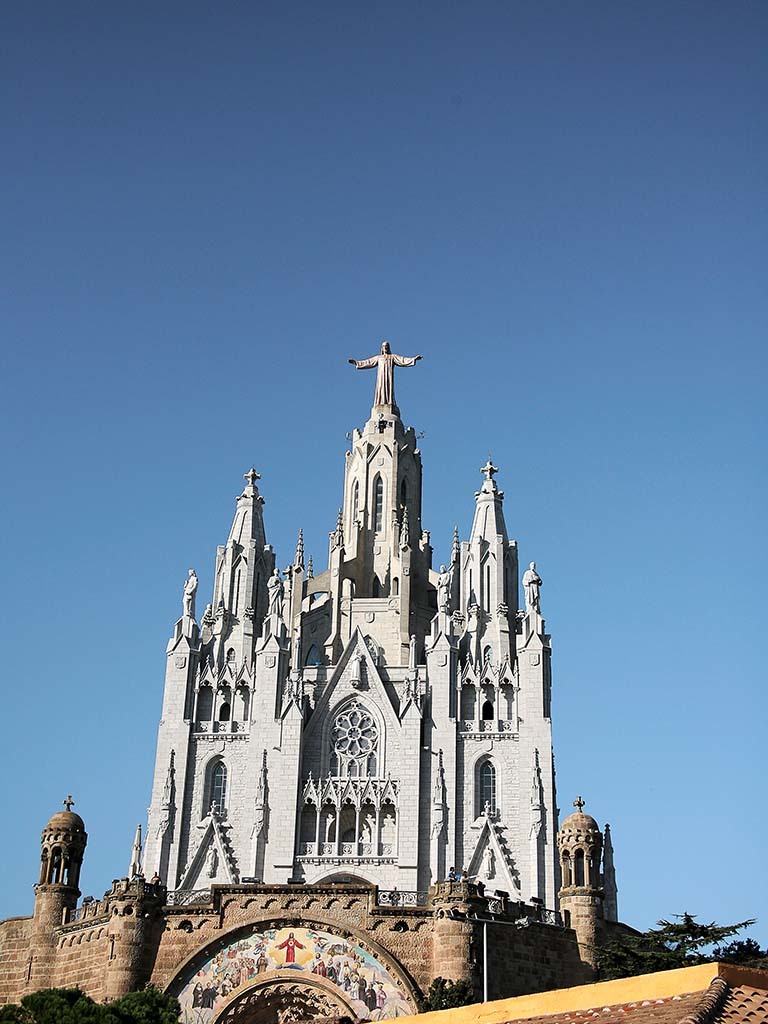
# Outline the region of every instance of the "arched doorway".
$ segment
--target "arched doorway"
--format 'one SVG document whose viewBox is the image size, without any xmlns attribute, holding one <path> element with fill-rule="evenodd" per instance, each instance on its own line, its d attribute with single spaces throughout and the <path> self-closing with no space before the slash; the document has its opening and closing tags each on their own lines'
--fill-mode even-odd
<svg viewBox="0 0 768 1024">
<path fill-rule="evenodd" d="M 315 1018 L 335 1018 L 346 1017 L 355 1020 L 355 1010 L 351 1003 L 340 994 L 337 987 L 320 978 L 315 978 L 298 981 L 288 980 L 283 975 L 276 978 L 268 978 L 247 988 L 242 993 L 236 994 L 215 1017 L 216 1024 L 292 1024 L 311 1020 Z"/>
<path fill-rule="evenodd" d="M 179 999 L 182 1024 L 286 1024 L 315 1017 L 348 1016 L 355 1020 L 374 1020 L 417 1013 L 417 1004 L 412 985 L 401 967 L 381 947 L 347 931 L 341 936 L 319 922 L 280 920 L 256 923 L 229 933 L 188 960 L 167 990 Z"/>
</svg>

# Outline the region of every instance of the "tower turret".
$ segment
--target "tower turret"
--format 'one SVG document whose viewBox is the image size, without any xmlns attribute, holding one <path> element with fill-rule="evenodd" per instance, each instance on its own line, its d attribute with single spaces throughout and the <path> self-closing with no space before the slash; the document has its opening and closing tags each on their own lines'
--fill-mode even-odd
<svg viewBox="0 0 768 1024">
<path fill-rule="evenodd" d="M 70 809 L 74 802 L 69 795 L 64 802 L 65 810 L 56 812 L 50 819 L 43 830 L 41 840 L 41 860 L 39 880 L 35 887 L 35 901 L 31 950 L 34 964 L 27 979 L 31 988 L 39 987 L 40 978 L 49 978 L 55 952 L 56 930 L 75 908 L 80 895 L 79 880 L 87 838 L 83 819 Z"/>
<path fill-rule="evenodd" d="M 583 813 L 584 801 L 580 796 L 573 802 L 577 810 L 564 820 L 558 834 L 561 874 L 560 905 L 566 924 L 575 930 L 581 953 L 582 959 L 593 967 L 597 967 L 596 952 L 600 930 L 604 917 L 604 891 L 602 887 L 601 863 L 603 846 L 603 838 L 599 825 L 592 816 Z"/>
<path fill-rule="evenodd" d="M 481 472 L 485 476 L 480 490 L 475 493 L 476 507 L 469 542 L 462 545 L 461 562 L 461 610 L 465 613 L 467 626 L 466 651 L 479 672 L 486 663 L 492 664 L 498 672 L 514 664 L 514 628 L 509 628 L 517 612 L 517 545 L 508 539 L 503 510 L 503 495 L 493 478 L 498 471 L 489 457 Z"/>
<path fill-rule="evenodd" d="M 244 662 L 251 668 L 253 661 L 255 639 L 260 635 L 262 623 L 267 612 L 267 582 L 274 570 L 274 555 L 271 547 L 267 545 L 262 511 L 264 499 L 260 494 L 256 482 L 260 477 L 253 467 L 243 476 L 247 484 L 236 500 L 236 510 L 226 544 L 218 547 L 212 607 L 214 619 L 212 631 L 216 640 L 213 657 L 218 668 L 228 661 L 239 667 Z"/>
<path fill-rule="evenodd" d="M 74 802 L 70 796 L 63 802 L 66 810 L 54 813 L 42 833 L 41 866 L 39 882 L 37 886 L 36 917 L 38 904 L 48 893 L 57 893 L 57 901 L 61 907 L 74 907 L 79 896 L 79 879 L 87 838 L 84 823 L 81 817 L 70 809 Z M 61 914 L 57 914 L 57 922 L 61 924 Z"/>
</svg>

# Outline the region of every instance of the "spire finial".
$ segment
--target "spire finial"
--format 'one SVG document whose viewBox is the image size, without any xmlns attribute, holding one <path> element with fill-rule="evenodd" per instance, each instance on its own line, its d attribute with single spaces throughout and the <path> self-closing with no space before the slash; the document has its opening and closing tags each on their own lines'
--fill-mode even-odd
<svg viewBox="0 0 768 1024">
<path fill-rule="evenodd" d="M 453 536 L 451 560 L 451 564 L 458 564 L 460 551 L 459 532 L 457 524 L 454 528 Z"/>
<path fill-rule="evenodd" d="M 498 468 L 493 465 L 490 454 L 489 453 L 488 459 L 485 465 L 479 471 L 484 474 L 487 480 L 492 480 L 494 475 L 499 472 Z"/>
<path fill-rule="evenodd" d="M 63 802 L 63 804 L 68 812 L 75 803 L 75 802 L 70 794 Z"/>
<path fill-rule="evenodd" d="M 307 578 L 312 579 L 314 574 L 313 567 L 313 559 L 311 554 L 308 559 L 307 574 Z"/>
<path fill-rule="evenodd" d="M 131 856 L 131 860 L 129 868 L 129 878 L 131 879 L 142 875 L 141 865 L 142 843 L 142 835 L 141 824 L 138 824 L 136 830 Z"/>
<path fill-rule="evenodd" d="M 297 569 L 304 569 L 304 550 L 303 529 L 300 528 L 298 534 L 297 544 L 294 562 L 294 567 Z"/>
<path fill-rule="evenodd" d="M 244 478 L 251 487 L 255 486 L 255 482 L 261 478 L 261 474 L 258 473 L 253 466 L 243 475 Z"/>
<path fill-rule="evenodd" d="M 579 813 L 581 813 L 584 806 L 585 806 L 585 802 L 580 795 L 573 801 L 573 805 L 577 808 Z"/>
<path fill-rule="evenodd" d="M 343 512 L 341 508 L 339 508 L 337 518 L 336 526 L 334 531 L 331 535 L 332 541 L 332 546 L 335 548 L 342 547 L 344 542 L 343 521 Z"/>
</svg>

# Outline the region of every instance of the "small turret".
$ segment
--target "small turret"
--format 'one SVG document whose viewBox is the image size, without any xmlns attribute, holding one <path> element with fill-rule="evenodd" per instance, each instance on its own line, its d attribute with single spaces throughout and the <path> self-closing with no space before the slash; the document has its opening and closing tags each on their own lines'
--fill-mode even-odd
<svg viewBox="0 0 768 1024">
<path fill-rule="evenodd" d="M 603 838 L 599 825 L 592 816 L 583 813 L 584 802 L 580 795 L 574 802 L 577 811 L 568 816 L 562 823 L 558 836 L 562 882 L 559 895 L 561 908 L 566 924 L 575 930 L 581 953 L 582 959 L 593 967 L 597 966 L 596 949 L 599 939 L 599 933 L 604 917 L 604 891 L 602 887 L 601 863 L 603 844 Z"/>
<path fill-rule="evenodd" d="M 39 880 L 35 888 L 36 895 L 33 920 L 32 953 L 35 965 L 27 980 L 31 988 L 39 987 L 42 980 L 48 978 L 55 952 L 56 930 L 75 908 L 80 895 L 79 881 L 87 837 L 82 817 L 70 810 L 74 802 L 69 795 L 63 803 L 66 809 L 55 813 L 44 828 L 41 839 L 41 862 Z"/>
<path fill-rule="evenodd" d="M 42 833 L 41 868 L 38 886 L 38 894 L 46 887 L 55 887 L 60 890 L 68 890 L 72 897 L 72 906 L 74 906 L 79 895 L 79 879 L 87 837 L 83 820 L 77 813 L 71 811 L 71 806 L 75 803 L 69 795 L 63 803 L 66 809 L 55 813 L 50 819 Z"/>
</svg>

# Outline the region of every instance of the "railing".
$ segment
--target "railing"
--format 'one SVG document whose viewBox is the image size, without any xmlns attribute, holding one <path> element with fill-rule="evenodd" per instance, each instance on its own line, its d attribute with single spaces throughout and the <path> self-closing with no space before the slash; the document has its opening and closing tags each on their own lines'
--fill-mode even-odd
<svg viewBox="0 0 768 1024">
<path fill-rule="evenodd" d="M 211 896 L 211 889 L 203 889 L 201 890 L 181 890 L 169 891 L 167 894 L 167 905 L 172 906 L 186 906 L 209 903 Z"/>
<path fill-rule="evenodd" d="M 371 842 L 342 842 L 337 849 L 336 841 L 317 843 L 311 842 L 304 842 L 299 844 L 299 856 L 306 857 L 354 857 L 369 858 L 390 857 L 394 856 L 395 845 L 391 843 L 379 843 L 377 853 L 376 844 Z"/>
<path fill-rule="evenodd" d="M 246 723 L 234 720 L 224 721 L 199 720 L 195 723 L 194 732 L 198 734 L 220 734 L 229 735 L 238 734 L 242 735 L 248 732 L 248 724 Z"/>
<path fill-rule="evenodd" d="M 463 734 L 474 734 L 483 733 L 496 734 L 507 733 L 511 734 L 515 732 L 515 721 L 508 719 L 494 720 L 462 720 L 459 724 L 459 731 Z"/>
<path fill-rule="evenodd" d="M 398 889 L 386 890 L 379 889 L 377 893 L 377 902 L 379 906 L 402 907 L 422 907 L 427 905 L 428 901 L 428 891 L 424 890 L 414 891 L 403 891 Z"/>
</svg>

